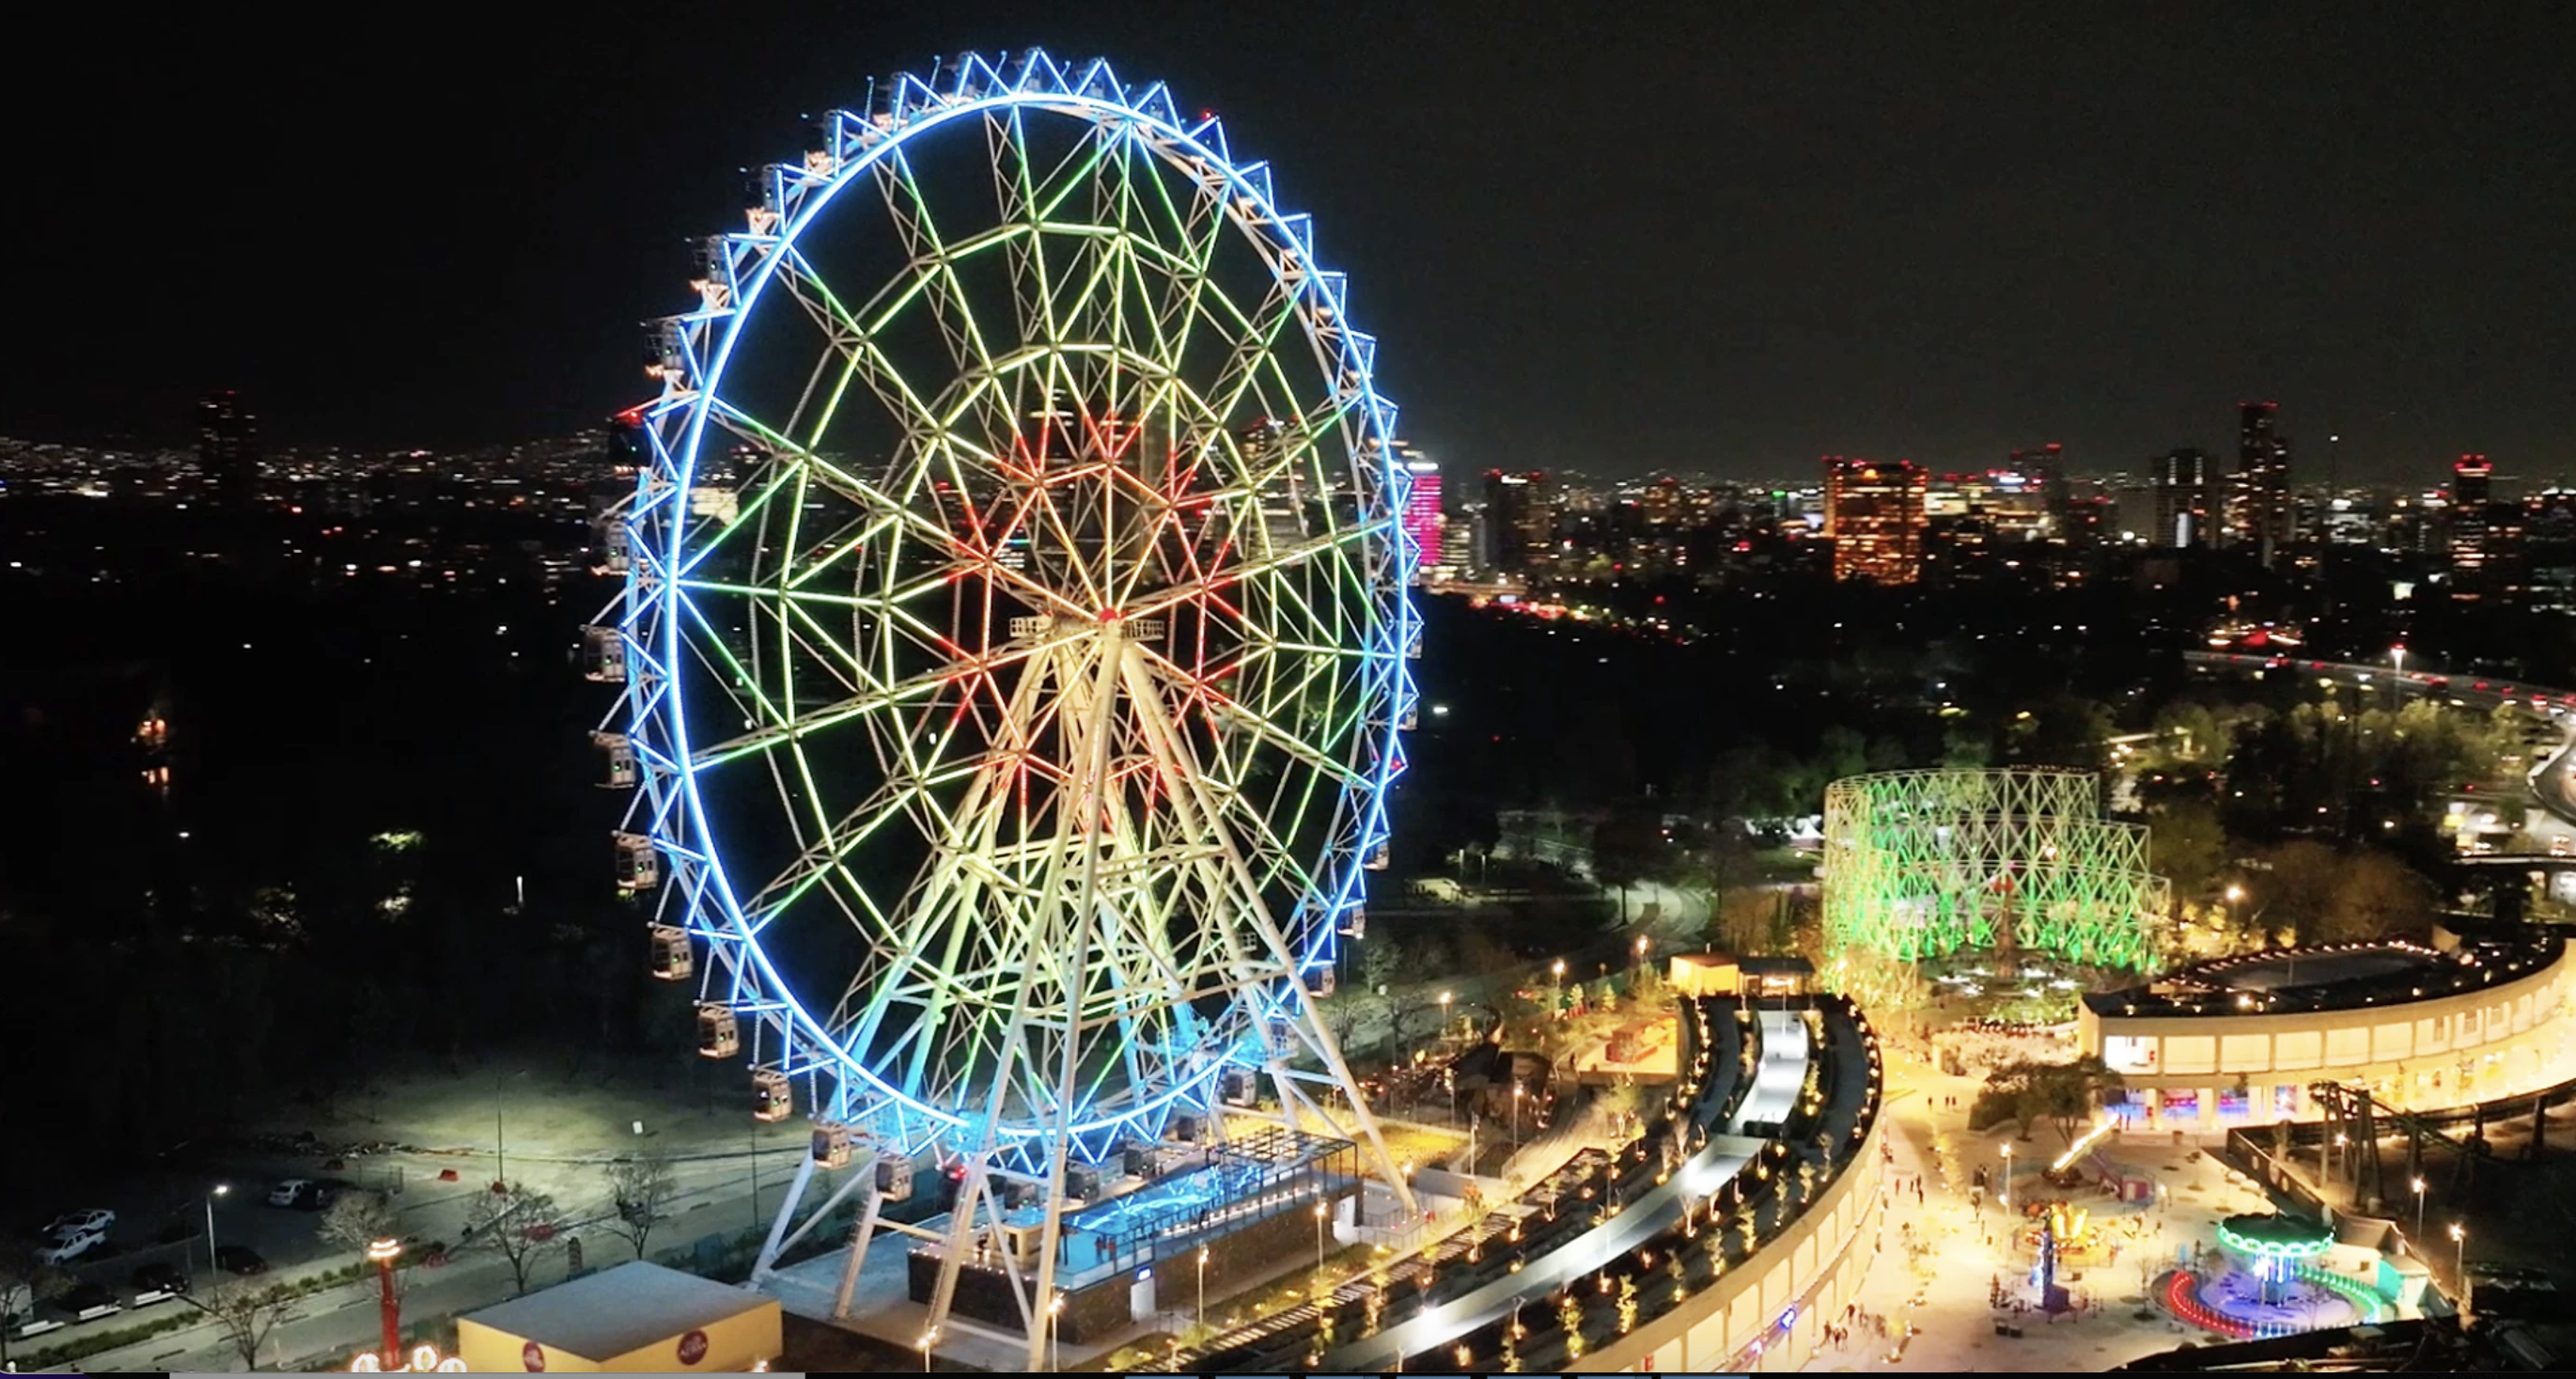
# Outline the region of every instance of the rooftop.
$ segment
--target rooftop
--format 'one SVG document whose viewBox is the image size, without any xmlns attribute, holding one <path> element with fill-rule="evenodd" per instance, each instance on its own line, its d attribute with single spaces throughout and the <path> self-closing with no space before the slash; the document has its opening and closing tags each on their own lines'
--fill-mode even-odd
<svg viewBox="0 0 2576 1379">
<path fill-rule="evenodd" d="M 2156 1016 L 2287 1014 L 2389 1005 L 2448 996 L 2520 978 L 2548 967 L 2562 955 L 2565 939 L 2535 929 L 2462 944 L 2446 952 L 2405 940 L 2329 945 L 2242 955 L 2182 968 L 2145 986 L 2084 995 L 2086 1006 L 2100 1016 Z"/>
<path fill-rule="evenodd" d="M 469 1315 L 462 1319 L 593 1361 L 605 1361 L 738 1315 L 779 1305 L 768 1297 L 641 1260 L 600 1271 Z"/>
</svg>

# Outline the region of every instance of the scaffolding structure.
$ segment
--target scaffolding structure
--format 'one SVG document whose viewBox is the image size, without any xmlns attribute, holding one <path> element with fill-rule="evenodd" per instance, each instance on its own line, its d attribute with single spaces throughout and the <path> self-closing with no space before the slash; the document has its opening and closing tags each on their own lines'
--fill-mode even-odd
<svg viewBox="0 0 2576 1379">
<path fill-rule="evenodd" d="M 1824 937 L 1829 954 L 1918 961 L 1967 949 L 2045 952 L 2076 963 L 2143 971 L 2153 966 L 2152 924 L 2167 912 L 2170 885 L 2147 870 L 2148 828 L 2102 818 L 2095 773 L 2045 769 L 1899 771 L 1856 776 L 1834 782 L 1826 789 L 1823 874 Z"/>
</svg>

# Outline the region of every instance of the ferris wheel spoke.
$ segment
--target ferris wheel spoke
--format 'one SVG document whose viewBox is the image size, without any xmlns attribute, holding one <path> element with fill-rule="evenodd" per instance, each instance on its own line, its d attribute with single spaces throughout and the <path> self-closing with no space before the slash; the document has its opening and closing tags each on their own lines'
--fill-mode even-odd
<svg viewBox="0 0 2576 1379">
<path fill-rule="evenodd" d="M 1325 777 L 1347 786 L 1365 786 L 1367 778 L 1343 763 L 1333 759 L 1310 744 L 1270 722 L 1266 715 L 1228 711 L 1225 715 L 1227 729 L 1267 742 Z M 1173 663 L 1150 650 L 1138 649 L 1161 676 L 1193 679 Z"/>
<path fill-rule="evenodd" d="M 992 356 L 956 268 L 956 255 L 944 240 L 905 151 L 898 147 L 876 163 L 876 179 L 896 232 L 912 262 L 913 272 L 928 280 L 932 287 L 925 294 L 934 323 L 938 326 L 955 368 L 961 373 L 990 369 Z"/>
</svg>

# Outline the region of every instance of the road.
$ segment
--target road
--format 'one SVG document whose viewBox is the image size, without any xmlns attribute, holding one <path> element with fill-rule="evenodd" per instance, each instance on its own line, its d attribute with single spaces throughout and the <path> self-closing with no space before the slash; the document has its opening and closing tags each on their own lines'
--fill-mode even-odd
<svg viewBox="0 0 2576 1379">
<path fill-rule="evenodd" d="M 379 1334 L 375 1285 L 369 1281 L 311 1295 L 276 1332 L 262 1356 L 264 1363 L 299 1362 L 309 1367 L 341 1368 L 350 1354 L 373 1345 Z M 734 1234 L 768 1222 L 766 1213 L 754 1218 L 745 1153 L 675 1162 L 679 1191 L 648 1246 L 657 1252 L 711 1233 Z M 416 1319 L 456 1315 L 507 1300 L 515 1282 L 504 1260 L 486 1249 L 458 1252 L 446 1266 L 405 1270 L 404 1315 Z M 231 1370 L 241 1358 L 220 1328 L 208 1321 L 83 1359 L 84 1370 Z M 467 1207 L 482 1187 L 436 1183 L 437 1169 L 454 1161 L 430 1156 L 401 1156 L 408 1184 L 401 1224 L 407 1237 L 461 1241 Z M 557 1162 L 550 1177 L 529 1176 L 556 1194 L 575 1223 L 565 1234 L 583 1240 L 586 1264 L 595 1268 L 633 1257 L 627 1242 L 601 1228 L 610 1205 L 595 1168 Z M 308 1242 L 318 1215 L 263 1207 L 225 1208 L 223 1241 L 241 1244 L 247 1223 L 298 1233 Z M 19 1353 L 56 1346 L 92 1331 L 121 1330 L 189 1304 L 170 1302 L 53 1332 L 12 1346 Z M 760 1211 L 773 1213 L 800 1151 L 762 1152 Z M 280 1268 L 266 1278 L 284 1282 L 348 1264 L 348 1256 L 308 1250 L 320 1256 L 306 1267 Z M 562 1250 L 548 1253 L 532 1271 L 532 1287 L 560 1282 L 567 1267 Z M 145 1251 L 106 1261 L 92 1270 L 104 1282 L 120 1282 Z"/>
</svg>

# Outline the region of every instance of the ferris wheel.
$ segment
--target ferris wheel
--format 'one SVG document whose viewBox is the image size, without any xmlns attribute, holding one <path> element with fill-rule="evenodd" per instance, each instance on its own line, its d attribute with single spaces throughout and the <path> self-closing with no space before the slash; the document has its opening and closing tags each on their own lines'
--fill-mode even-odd
<svg viewBox="0 0 2576 1379">
<path fill-rule="evenodd" d="M 964 1174 L 934 1327 L 969 1233 L 990 1229 L 1024 1187 L 1046 1217 L 1034 1298 L 1047 1296 L 1068 1175 L 1142 1141 L 1224 1133 L 1225 1111 L 1269 1096 L 1291 1127 L 1360 1141 L 1408 1209 L 1411 1200 L 1310 997 L 1331 993 L 1338 938 L 1362 932 L 1365 870 L 1386 864 L 1385 800 L 1415 708 L 1407 659 L 1419 652 L 1394 409 L 1373 387 L 1374 340 L 1349 326 L 1344 277 L 1318 265 L 1309 218 L 1279 209 L 1266 165 L 1236 161 L 1212 115 L 1186 116 L 1165 89 L 1032 53 L 1002 62 L 971 56 L 875 85 L 864 108 L 829 115 L 819 150 L 758 174 L 741 228 L 702 245 L 693 310 L 654 324 L 636 489 L 605 536 L 624 594 L 589 635 L 592 677 L 624 683 L 621 707 L 601 733 L 613 781 L 639 787 L 617 843 L 622 884 L 651 900 L 656 974 L 700 982 L 701 1052 L 749 1060 L 757 1116 L 812 1115 L 816 1146 L 767 1240 L 760 1272 L 866 1176 L 795 1222 L 811 1174 L 872 1150 L 886 1191 L 920 1158 Z"/>
</svg>

